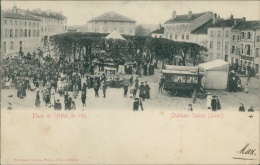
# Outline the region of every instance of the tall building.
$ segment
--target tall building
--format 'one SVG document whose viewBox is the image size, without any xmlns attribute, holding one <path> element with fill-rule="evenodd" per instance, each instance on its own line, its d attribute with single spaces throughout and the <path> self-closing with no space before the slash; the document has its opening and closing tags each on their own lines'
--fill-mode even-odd
<svg viewBox="0 0 260 165">
<path fill-rule="evenodd" d="M 1 31 L 2 37 L 1 35 L 2 52 L 1 52 L 3 56 L 11 54 L 15 54 L 19 52 L 19 51 L 23 51 L 23 52 L 35 50 L 39 47 L 41 46 L 41 32 L 40 28 L 42 24 L 41 25 L 41 20 L 29 15 L 24 11 L 20 10 L 19 11 L 15 5 L 13 9 L 13 10 L 6 11 L 2 11 L 1 20 Z"/>
<path fill-rule="evenodd" d="M 111 12 L 107 12 L 102 14 L 101 15 L 94 18 L 89 21 L 88 22 L 88 32 L 106 33 L 110 33 L 114 31 L 116 31 L 121 34 L 131 35 L 135 35 L 135 25 L 136 21 L 134 20 L 119 14 L 112 11 Z"/>
<path fill-rule="evenodd" d="M 168 20 L 164 23 L 164 38 L 170 39 L 176 41 L 190 42 L 194 42 L 191 37 L 191 32 L 196 29 L 198 28 L 212 19 L 213 19 L 213 13 L 211 12 L 196 13 L 194 14 L 190 11 L 185 15 L 176 15 L 176 11 L 173 11 L 172 16 L 172 18 Z"/>
<path fill-rule="evenodd" d="M 231 39 L 231 54 L 236 56 L 236 60 L 235 62 L 242 66 L 248 67 L 247 66 L 255 67 L 257 73 L 259 73 L 259 57 L 260 35 L 259 31 L 260 25 L 260 21 L 245 21 L 245 19 L 232 28 L 231 33 L 232 34 Z M 234 62 L 231 58 L 231 62 L 234 63 Z"/>
<path fill-rule="evenodd" d="M 41 32 L 41 36 L 43 40 L 43 46 L 47 46 L 47 38 L 50 36 L 63 33 L 66 33 L 68 29 L 67 26 L 67 17 L 63 15 L 63 11 L 56 12 L 51 10 L 43 11 L 40 9 L 35 9 L 31 11 L 27 10 L 25 12 L 29 15 L 41 20 L 41 26 L 40 28 Z"/>
<path fill-rule="evenodd" d="M 243 20 L 241 19 L 234 19 L 232 14 L 230 17 L 230 19 L 225 20 L 218 18 L 214 17 L 213 22 L 213 24 L 209 27 L 208 28 L 208 33 L 207 37 L 208 42 L 207 44 L 209 61 L 220 59 L 224 60 L 227 62 L 232 63 L 233 57 L 231 60 L 230 51 L 230 46 L 231 30 L 235 25 L 241 21 Z"/>
</svg>

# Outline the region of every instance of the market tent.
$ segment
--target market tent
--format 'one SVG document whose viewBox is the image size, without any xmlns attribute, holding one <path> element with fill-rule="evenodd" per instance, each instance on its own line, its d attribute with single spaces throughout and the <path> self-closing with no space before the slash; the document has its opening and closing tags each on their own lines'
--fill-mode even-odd
<svg viewBox="0 0 260 165">
<path fill-rule="evenodd" d="M 187 71 L 198 72 L 198 68 L 200 67 L 196 66 L 180 66 L 170 65 L 166 65 L 166 70 L 170 70 L 183 71 Z"/>
<path fill-rule="evenodd" d="M 113 31 L 113 32 L 109 34 L 109 35 L 104 38 L 108 39 L 114 39 L 127 40 L 121 36 L 117 31 Z"/>
<path fill-rule="evenodd" d="M 202 79 L 202 86 L 206 89 L 214 89 L 225 90 L 227 89 L 228 77 L 229 67 L 229 63 L 224 61 L 220 59 L 216 60 L 200 64 L 198 68 L 202 71 L 204 71 L 204 76 Z"/>
</svg>

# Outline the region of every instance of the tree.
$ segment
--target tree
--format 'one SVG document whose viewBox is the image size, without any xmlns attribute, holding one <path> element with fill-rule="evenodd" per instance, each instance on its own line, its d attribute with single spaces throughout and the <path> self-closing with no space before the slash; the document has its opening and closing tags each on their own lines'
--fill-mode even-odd
<svg viewBox="0 0 260 165">
<path fill-rule="evenodd" d="M 203 62 L 203 56 L 201 55 L 205 55 L 202 53 L 207 52 L 207 49 L 203 46 L 193 43 L 191 45 L 191 50 L 190 57 L 193 61 L 193 66 L 197 65 L 198 64 Z"/>
<path fill-rule="evenodd" d="M 136 27 L 135 30 L 135 35 L 137 36 L 141 36 L 145 35 L 145 30 L 142 25 L 140 25 Z"/>
</svg>

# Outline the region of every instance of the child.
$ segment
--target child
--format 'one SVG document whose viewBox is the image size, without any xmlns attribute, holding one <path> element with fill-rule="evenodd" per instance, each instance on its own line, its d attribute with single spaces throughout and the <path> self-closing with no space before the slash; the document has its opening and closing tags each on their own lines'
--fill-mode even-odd
<svg viewBox="0 0 260 165">
<path fill-rule="evenodd" d="M 189 104 L 188 106 L 188 110 L 191 111 L 193 111 L 192 104 Z"/>
</svg>

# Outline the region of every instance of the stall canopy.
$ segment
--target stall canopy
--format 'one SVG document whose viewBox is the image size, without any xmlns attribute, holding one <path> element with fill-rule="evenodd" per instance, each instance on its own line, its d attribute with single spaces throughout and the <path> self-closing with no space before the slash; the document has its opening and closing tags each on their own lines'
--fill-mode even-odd
<svg viewBox="0 0 260 165">
<path fill-rule="evenodd" d="M 214 89 L 225 90 L 227 89 L 228 77 L 229 67 L 229 63 L 224 61 L 220 59 L 216 60 L 200 64 L 199 67 L 200 71 L 204 71 L 204 76 L 202 79 L 202 86 L 206 89 Z"/>
<path fill-rule="evenodd" d="M 113 31 L 113 32 L 109 34 L 109 35 L 104 38 L 108 39 L 114 39 L 127 40 L 121 36 L 117 31 Z"/>
</svg>

